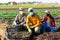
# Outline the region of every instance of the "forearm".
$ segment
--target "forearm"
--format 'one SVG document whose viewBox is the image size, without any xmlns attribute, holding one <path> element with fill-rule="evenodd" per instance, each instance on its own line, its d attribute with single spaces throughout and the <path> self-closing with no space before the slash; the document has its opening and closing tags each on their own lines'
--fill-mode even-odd
<svg viewBox="0 0 60 40">
<path fill-rule="evenodd" d="M 27 23 L 26 25 L 27 29 L 30 29 L 29 25 Z"/>
<path fill-rule="evenodd" d="M 39 22 L 37 24 L 32 27 L 36 27 L 41 26 L 41 24 L 43 23 Z"/>
<path fill-rule="evenodd" d="M 21 24 L 25 24 L 25 20 L 24 22 L 20 23 Z"/>
<path fill-rule="evenodd" d="M 32 27 L 34 28 L 40 26 L 37 24 Z"/>
<path fill-rule="evenodd" d="M 26 17 L 23 18 L 24 21 L 21 23 L 24 24 L 26 23 Z"/>
</svg>

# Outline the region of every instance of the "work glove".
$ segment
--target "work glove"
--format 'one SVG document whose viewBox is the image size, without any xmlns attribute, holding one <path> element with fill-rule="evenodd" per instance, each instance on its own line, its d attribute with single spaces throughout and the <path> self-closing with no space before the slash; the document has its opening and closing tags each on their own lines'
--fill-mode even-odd
<svg viewBox="0 0 60 40">
<path fill-rule="evenodd" d="M 23 25 L 26 26 L 26 24 Z"/>
<path fill-rule="evenodd" d="M 27 30 L 31 33 L 32 33 L 32 30 L 30 29 Z"/>
<path fill-rule="evenodd" d="M 15 22 L 18 24 L 22 23 L 18 20 Z"/>
<path fill-rule="evenodd" d="M 17 25 L 15 21 L 11 24 L 13 25 Z"/>
<path fill-rule="evenodd" d="M 23 23 L 19 24 L 21 25 L 25 24 Z"/>
</svg>

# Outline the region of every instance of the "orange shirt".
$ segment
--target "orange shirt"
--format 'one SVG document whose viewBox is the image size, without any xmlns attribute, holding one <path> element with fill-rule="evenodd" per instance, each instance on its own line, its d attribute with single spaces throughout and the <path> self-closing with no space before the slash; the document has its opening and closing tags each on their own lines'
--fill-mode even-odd
<svg viewBox="0 0 60 40">
<path fill-rule="evenodd" d="M 26 25 L 29 30 L 30 26 L 30 22 L 31 23 L 33 28 L 35 27 L 39 27 L 41 24 L 40 19 L 38 15 L 34 14 L 33 16 L 29 15 L 27 17 L 26 21 Z"/>
</svg>

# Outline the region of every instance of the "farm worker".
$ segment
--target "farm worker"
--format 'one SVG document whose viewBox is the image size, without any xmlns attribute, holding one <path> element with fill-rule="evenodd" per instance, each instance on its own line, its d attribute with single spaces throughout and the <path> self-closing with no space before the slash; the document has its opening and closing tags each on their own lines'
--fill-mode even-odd
<svg viewBox="0 0 60 40">
<path fill-rule="evenodd" d="M 29 38 L 29 40 L 32 40 L 35 33 L 38 33 L 36 34 L 40 33 L 40 26 L 41 24 L 40 19 L 38 15 L 34 13 L 34 9 L 33 8 L 29 8 L 28 10 L 29 14 L 26 19 L 26 26 L 28 30 L 31 34 Z"/>
<path fill-rule="evenodd" d="M 18 31 L 26 30 L 26 26 L 25 28 L 26 24 L 26 14 L 24 13 L 24 9 L 23 8 L 19 8 L 19 13 L 16 17 L 12 25 L 19 25 L 17 28 Z"/>
<path fill-rule="evenodd" d="M 55 21 L 52 15 L 51 15 L 49 10 L 47 10 L 45 12 L 46 13 L 46 16 L 43 17 L 42 22 L 44 23 L 42 24 L 43 28 L 42 28 L 44 32 L 46 30 L 46 31 L 55 32 L 56 31 L 56 27 L 55 27 Z M 44 28 L 44 29 L 43 29 Z"/>
</svg>

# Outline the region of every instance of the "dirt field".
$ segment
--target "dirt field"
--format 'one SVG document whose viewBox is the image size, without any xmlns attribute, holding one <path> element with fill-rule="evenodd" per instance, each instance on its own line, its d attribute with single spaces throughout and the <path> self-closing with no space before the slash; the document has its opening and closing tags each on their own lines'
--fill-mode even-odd
<svg viewBox="0 0 60 40">
<path fill-rule="evenodd" d="M 55 33 L 51 32 L 47 32 L 49 33 L 45 33 L 38 35 L 40 36 L 34 36 L 34 40 L 60 40 L 60 32 L 53 32 Z M 16 38 L 14 39 L 10 39 L 13 40 L 28 40 L 29 36 L 29 33 L 21 32 L 19 33 L 18 33 Z"/>
<path fill-rule="evenodd" d="M 34 36 L 34 40 L 60 40 L 60 32 L 47 32 L 49 33 L 44 33 L 37 36 Z M 9 40 L 28 40 L 30 33 L 25 31 L 23 32 L 24 31 L 20 32 L 16 32 L 16 36 L 15 34 L 16 37 L 12 39 Z M 9 24 L 4 25 L 4 23 L 0 23 L 0 28 L 4 27 L 5 26 Z M 0 21 L 3 22 L 5 21 Z"/>
<path fill-rule="evenodd" d="M 1 8 L 0 11 L 0 12 L 9 11 L 13 11 L 11 12 L 15 11 L 19 11 L 19 8 L 3 8 L 5 9 Z M 34 8 L 34 10 L 48 10 L 46 9 L 53 10 L 60 10 L 60 8 Z M 28 8 L 25 8 L 26 11 Z"/>
</svg>

